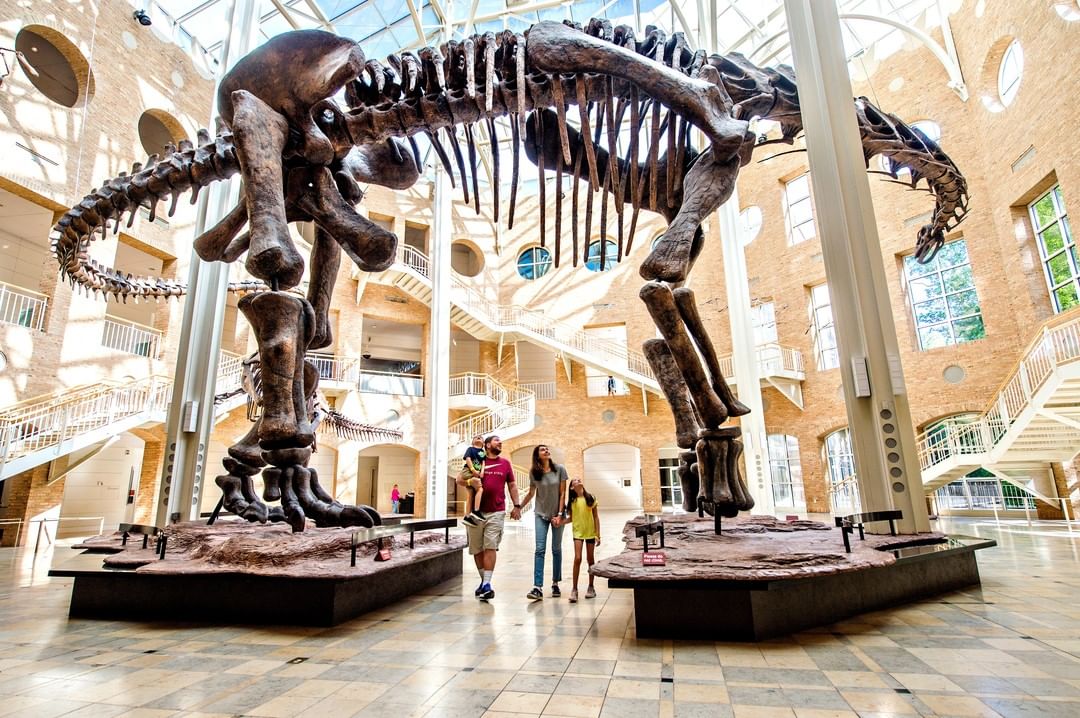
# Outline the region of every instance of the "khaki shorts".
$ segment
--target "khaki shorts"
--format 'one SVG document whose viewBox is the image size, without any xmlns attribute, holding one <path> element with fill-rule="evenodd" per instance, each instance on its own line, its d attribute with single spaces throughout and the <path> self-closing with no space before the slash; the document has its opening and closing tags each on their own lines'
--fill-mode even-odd
<svg viewBox="0 0 1080 718">
<path fill-rule="evenodd" d="M 505 512 L 492 512 L 486 514 L 487 518 L 483 523 L 477 526 L 465 525 L 470 556 L 475 555 L 485 550 L 498 550 L 503 534 L 505 518 Z"/>
</svg>

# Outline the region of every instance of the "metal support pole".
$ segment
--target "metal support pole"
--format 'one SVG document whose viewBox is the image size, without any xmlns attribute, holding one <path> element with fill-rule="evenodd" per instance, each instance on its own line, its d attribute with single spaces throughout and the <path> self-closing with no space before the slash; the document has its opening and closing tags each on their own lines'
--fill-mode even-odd
<svg viewBox="0 0 1080 718">
<path fill-rule="evenodd" d="M 192 250 L 172 395 L 166 423 L 166 451 L 155 521 L 158 526 L 189 520 L 198 515 L 210 434 L 213 426 L 217 367 L 230 266 L 220 262 L 204 263 Z M 222 73 L 253 48 L 258 22 L 259 0 L 234 0 L 229 14 L 228 31 L 222 51 Z M 238 200 L 239 178 L 230 181 L 214 183 L 200 198 L 195 237 L 223 217 Z M 211 111 L 210 128 L 217 113 L 216 102 Z"/>
<path fill-rule="evenodd" d="M 739 418 L 744 448 L 743 454 L 748 488 L 755 501 L 754 512 L 760 514 L 774 514 L 775 508 L 768 470 L 767 439 L 753 326 L 747 268 L 741 233 L 738 192 L 736 188 L 730 197 L 718 210 L 727 298 L 728 315 L 730 321 L 735 382 L 739 400 L 750 409 L 750 413 Z"/>
<path fill-rule="evenodd" d="M 904 517 L 899 526 L 901 533 L 930 531 L 913 429 L 877 228 L 856 120 L 836 3 L 808 0 L 784 0 L 799 83 L 799 93 L 822 250 L 838 338 L 842 380 L 863 511 L 901 510 Z"/>
<path fill-rule="evenodd" d="M 450 327 L 450 272 L 435 269 L 450 267 L 450 254 L 452 223 L 452 200 L 449 180 L 442 168 L 437 168 L 434 204 L 434 220 L 431 234 L 432 292 L 427 375 L 430 418 L 430 432 L 428 446 L 428 476 L 426 518 L 441 519 L 447 516 L 448 473 L 449 381 Z"/>
<path fill-rule="evenodd" d="M 430 432 L 428 446 L 428 465 L 426 518 L 441 519 L 447 516 L 448 455 L 450 344 L 450 273 L 452 233 L 452 197 L 449 179 L 441 167 L 436 166 L 429 271 L 432 287 L 427 376 L 430 419 Z M 453 35 L 453 0 L 447 0 L 444 5 L 447 19 L 443 28 L 443 38 L 448 41 Z"/>
</svg>

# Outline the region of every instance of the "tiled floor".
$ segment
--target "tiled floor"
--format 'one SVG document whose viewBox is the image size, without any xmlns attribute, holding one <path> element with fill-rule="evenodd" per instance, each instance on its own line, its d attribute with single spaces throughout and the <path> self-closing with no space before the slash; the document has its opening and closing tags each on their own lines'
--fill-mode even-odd
<svg viewBox="0 0 1080 718">
<path fill-rule="evenodd" d="M 49 556 L 44 549 L 35 562 L 29 552 L 0 549 L 0 716 L 169 716 L 174 715 L 335 716 L 574 716 L 579 717 L 748 716 L 1080 716 L 1080 524 L 1074 537 L 1060 524 L 969 520 L 942 521 L 942 530 L 996 537 L 1001 547 L 979 553 L 984 587 L 760 644 L 636 640 L 629 592 L 611 592 L 600 579 L 597 599 L 571 604 L 564 598 L 532 603 L 523 598 L 531 583 L 532 523 L 510 524 L 494 580 L 497 599 L 484 604 L 471 597 L 477 574 L 468 566 L 463 579 L 333 629 L 225 627 L 133 624 L 66 619 L 70 581 L 46 578 Z M 619 550 L 618 532 L 626 515 L 605 514 L 603 556 Z"/>
</svg>

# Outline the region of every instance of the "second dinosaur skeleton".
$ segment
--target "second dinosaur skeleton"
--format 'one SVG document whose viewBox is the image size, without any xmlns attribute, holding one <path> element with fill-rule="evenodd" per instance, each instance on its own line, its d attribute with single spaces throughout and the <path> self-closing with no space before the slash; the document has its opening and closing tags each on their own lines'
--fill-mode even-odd
<svg viewBox="0 0 1080 718">
<path fill-rule="evenodd" d="M 243 202 L 194 242 L 203 260 L 234 262 L 246 253 L 245 267 L 255 279 L 231 284 L 229 289 L 246 294 L 239 307 L 252 324 L 263 368 L 263 413 L 253 434 L 239 444 L 227 467 L 230 477 L 247 481 L 266 463 L 267 500 L 281 500 L 285 517 L 298 532 L 311 511 L 344 525 L 368 525 L 378 519 L 363 510 L 321 511 L 307 465 L 314 436 L 306 406 L 311 390 L 305 353 L 332 344 L 328 307 L 342 251 L 364 271 L 381 271 L 394 261 L 398 238 L 356 212 L 364 183 L 404 190 L 420 177 L 420 153 L 414 137 L 424 134 L 452 178 L 455 163 L 462 191 L 479 206 L 475 139 L 478 125 L 487 125 L 495 173 L 499 167 L 496 117 L 509 117 L 513 152 L 509 221 L 513 221 L 522 146 L 541 171 L 574 176 L 573 259 L 578 260 L 578 185 L 587 184 L 585 235 L 591 237 L 592 196 L 596 190 L 615 198 L 619 260 L 629 249 L 639 210 L 657 211 L 669 225 L 639 270 L 648 282 L 640 293 L 663 338 L 647 342 L 644 350 L 674 411 L 686 507 L 728 516 L 754 505 L 739 471 L 738 429 L 721 427 L 727 418 L 747 412 L 727 387 L 685 281 L 704 241 L 700 223 L 731 195 L 740 167 L 748 162 L 757 142 L 750 119 L 776 120 L 784 142 L 792 142 L 801 130 L 796 84 L 791 68 L 760 69 L 738 54 L 723 56 L 692 51 L 683 36 L 649 27 L 639 40 L 630 28 L 594 19 L 585 27 L 541 21 L 524 34 L 487 33 L 387 58 L 387 65 L 368 59 L 354 41 L 315 29 L 278 35 L 238 62 L 222 80 L 217 97 L 224 129 L 215 139 L 200 131 L 198 146 L 185 142 L 93 191 L 57 222 L 54 250 L 64 274 L 88 290 L 124 298 L 181 296 L 186 288 L 174 281 L 134 278 L 101 266 L 89 258 L 89 242 L 123 215 L 170 198 L 170 214 L 182 194 L 238 173 L 243 177 Z M 929 262 L 967 210 L 965 178 L 937 144 L 862 98 L 854 102 L 866 160 L 880 154 L 909 170 L 913 189 L 923 180 L 936 202 L 930 222 L 919 231 L 915 253 Z M 289 238 L 288 223 L 309 220 L 317 226 L 306 298 L 289 292 L 303 276 L 305 262 Z M 227 488 L 242 486 L 223 476 L 227 499 L 254 521 L 272 515 L 258 499 Z M 556 192 L 555 260 L 561 259 L 561 195 Z M 709 145 L 699 151 L 692 143 L 691 126 L 703 134 Z M 567 124 L 568 107 L 577 106 L 581 131 Z M 622 155 L 617 137 L 627 122 L 631 138 Z M 601 201 L 600 232 L 607 234 L 607 201 Z M 500 204 L 498 180 L 493 183 L 496 218 Z M 469 146 L 464 154 L 458 142 L 459 125 Z M 540 181 L 540 205 L 546 204 L 545 182 Z M 601 264 L 606 263 L 607 242 L 601 242 Z M 541 213 L 541 242 L 548 229 Z M 345 105 L 333 99 L 344 90 Z"/>
</svg>

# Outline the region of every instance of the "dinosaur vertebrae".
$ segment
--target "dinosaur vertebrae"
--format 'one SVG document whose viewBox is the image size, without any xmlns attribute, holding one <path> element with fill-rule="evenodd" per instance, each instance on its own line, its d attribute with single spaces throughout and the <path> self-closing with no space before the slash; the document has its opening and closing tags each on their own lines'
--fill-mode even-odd
<svg viewBox="0 0 1080 718">
<path fill-rule="evenodd" d="M 182 195 L 190 190 L 192 205 L 196 202 L 201 189 L 215 181 L 228 178 L 240 169 L 230 133 L 226 131 L 211 139 L 207 130 L 199 129 L 197 146 L 184 139 L 177 148 L 167 145 L 163 159 L 153 154 L 144 164 L 135 162 L 130 173 L 122 173 L 91 192 L 62 216 L 55 226 L 52 247 L 64 275 L 91 291 L 125 298 L 129 296 L 161 298 L 178 297 L 186 292 L 186 284 L 174 280 L 133 276 L 102 265 L 89 258 L 89 243 L 98 232 L 103 238 L 111 221 L 115 232 L 119 232 L 124 212 L 129 214 L 127 226 L 131 226 L 139 208 L 148 209 L 150 222 L 156 218 L 158 202 L 171 199 L 167 216 L 172 216 Z M 235 292 L 260 291 L 266 287 L 259 281 L 230 282 L 229 289 Z"/>
</svg>

